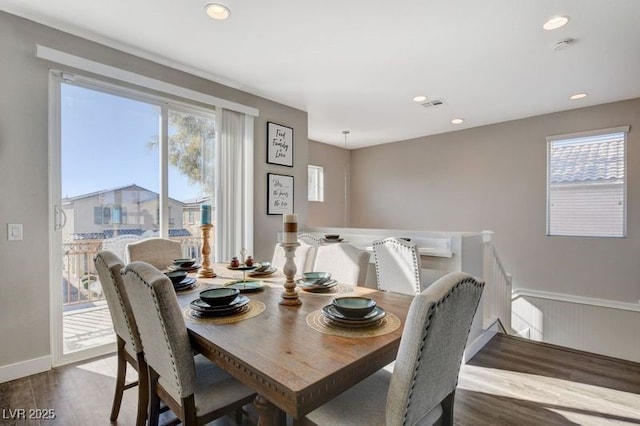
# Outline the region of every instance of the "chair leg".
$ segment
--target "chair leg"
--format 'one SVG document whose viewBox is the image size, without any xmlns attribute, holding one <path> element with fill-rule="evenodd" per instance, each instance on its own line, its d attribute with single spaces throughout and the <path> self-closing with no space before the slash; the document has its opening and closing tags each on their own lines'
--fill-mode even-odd
<svg viewBox="0 0 640 426">
<path fill-rule="evenodd" d="M 125 383 L 127 364 L 124 354 L 124 348 L 125 344 L 124 340 L 119 337 L 117 339 L 117 371 L 116 384 L 110 417 L 111 423 L 116 421 L 120 410 L 122 398 L 125 387 Z"/>
<path fill-rule="evenodd" d="M 441 403 L 443 412 L 440 421 L 440 425 L 453 426 L 454 411 L 455 388 L 451 393 L 444 398 Z"/>
<path fill-rule="evenodd" d="M 149 378 L 147 365 L 142 352 L 137 354 L 138 374 L 138 408 L 136 426 L 144 426 L 148 417 L 149 403 Z"/>
<path fill-rule="evenodd" d="M 157 389 L 159 376 L 152 368 L 148 368 L 149 393 L 149 417 L 148 422 L 149 426 L 158 426 L 159 422 L 160 410 L 160 399 L 158 395 Z"/>
</svg>

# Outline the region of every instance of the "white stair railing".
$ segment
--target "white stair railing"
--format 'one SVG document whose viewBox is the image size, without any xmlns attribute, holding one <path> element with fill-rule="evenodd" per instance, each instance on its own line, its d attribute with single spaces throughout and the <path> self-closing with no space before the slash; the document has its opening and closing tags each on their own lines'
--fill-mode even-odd
<svg viewBox="0 0 640 426">
<path fill-rule="evenodd" d="M 484 323 L 485 327 L 492 325 L 497 321 L 500 322 L 503 327 L 508 334 L 514 334 L 511 328 L 512 278 L 511 274 L 506 271 L 492 243 L 493 231 L 483 231 L 483 242 L 484 272 L 485 288 L 483 294 L 483 301 Z"/>
</svg>

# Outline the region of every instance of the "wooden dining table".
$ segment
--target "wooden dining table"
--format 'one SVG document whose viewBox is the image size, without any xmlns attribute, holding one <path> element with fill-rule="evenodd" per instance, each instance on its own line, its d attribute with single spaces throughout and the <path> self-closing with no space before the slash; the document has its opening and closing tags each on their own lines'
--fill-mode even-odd
<svg viewBox="0 0 640 426">
<path fill-rule="evenodd" d="M 300 292 L 301 305 L 285 306 L 279 304 L 284 276 L 276 274 L 274 278 L 265 277 L 262 290 L 245 294 L 249 299 L 264 303 L 264 312 L 245 320 L 221 324 L 214 323 L 207 318 L 200 320 L 190 318 L 186 323 L 193 347 L 237 379 L 256 391 L 255 407 L 259 415 L 259 425 L 284 424 L 288 413 L 296 424 L 307 414 L 394 360 L 396 356 L 409 306 L 413 298 L 406 295 L 382 292 L 362 287 L 341 285 L 339 294 Z M 319 332 L 307 323 L 307 317 L 332 302 L 335 297 L 354 295 L 369 297 L 388 313 L 399 319 L 400 327 L 386 334 L 373 337 L 363 337 L 359 329 L 354 329 L 352 338 L 348 330 L 340 336 Z M 198 278 L 197 290 L 219 287 L 238 277 L 237 272 L 226 270 L 226 264 L 214 264 L 217 278 Z M 186 313 L 191 301 L 198 297 L 198 291 L 177 292 L 179 302 Z"/>
</svg>

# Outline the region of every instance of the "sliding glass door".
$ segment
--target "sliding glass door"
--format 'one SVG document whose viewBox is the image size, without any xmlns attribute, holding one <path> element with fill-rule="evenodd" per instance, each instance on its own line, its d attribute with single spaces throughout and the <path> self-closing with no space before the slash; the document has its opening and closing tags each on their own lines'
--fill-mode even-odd
<svg viewBox="0 0 640 426">
<path fill-rule="evenodd" d="M 215 122 L 212 112 L 80 77 L 59 74 L 52 77 L 52 122 L 50 186 L 54 227 L 51 237 L 52 291 L 52 345 L 55 365 L 70 362 L 113 350 L 114 337 L 109 313 L 93 263 L 93 256 L 100 250 L 110 249 L 126 262 L 126 244 L 141 238 L 160 236 L 182 241 L 184 256 L 197 256 L 200 248 L 199 219 L 201 203 L 215 205 L 213 197 Z"/>
</svg>

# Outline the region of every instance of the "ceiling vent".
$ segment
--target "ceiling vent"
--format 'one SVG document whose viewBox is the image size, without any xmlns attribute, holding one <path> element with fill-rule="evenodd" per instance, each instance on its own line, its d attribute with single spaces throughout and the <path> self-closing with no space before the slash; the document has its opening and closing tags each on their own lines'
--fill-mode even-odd
<svg viewBox="0 0 640 426">
<path fill-rule="evenodd" d="M 444 105 L 444 101 L 440 99 L 436 99 L 434 100 L 428 101 L 421 104 L 423 107 L 427 108 L 438 107 Z"/>
</svg>

